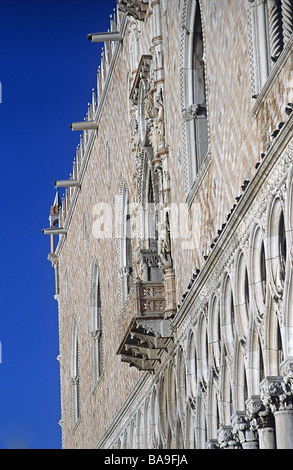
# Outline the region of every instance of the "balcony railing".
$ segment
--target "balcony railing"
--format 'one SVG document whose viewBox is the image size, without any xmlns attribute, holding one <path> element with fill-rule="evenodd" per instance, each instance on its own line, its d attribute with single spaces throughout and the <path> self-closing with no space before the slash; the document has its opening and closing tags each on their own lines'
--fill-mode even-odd
<svg viewBox="0 0 293 470">
<path fill-rule="evenodd" d="M 162 350 L 166 349 L 171 337 L 169 326 L 171 321 L 165 317 L 166 302 L 165 295 L 165 286 L 163 282 L 147 282 L 137 279 L 134 283 L 133 288 L 122 315 L 119 342 L 119 346 L 117 354 L 121 355 L 121 361 L 130 363 L 130 366 L 134 366 L 141 370 L 153 370 L 156 362 L 160 361 L 160 357 Z"/>
</svg>

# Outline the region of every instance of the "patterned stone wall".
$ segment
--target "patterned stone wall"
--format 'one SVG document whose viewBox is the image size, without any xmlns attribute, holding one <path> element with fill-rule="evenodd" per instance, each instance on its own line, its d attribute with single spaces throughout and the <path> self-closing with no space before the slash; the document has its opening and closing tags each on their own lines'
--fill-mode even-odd
<svg viewBox="0 0 293 470">
<path fill-rule="evenodd" d="M 245 188 L 245 181 L 255 182 L 258 172 L 258 163 L 274 143 L 273 133 L 281 122 L 287 122 L 286 105 L 293 100 L 292 37 L 272 71 L 261 93 L 254 99 L 252 64 L 254 43 L 251 34 L 250 2 L 243 0 L 200 0 L 204 48 L 209 146 L 208 152 L 191 193 L 186 191 L 186 176 L 188 159 L 182 112 L 185 105 L 185 62 L 187 51 L 189 6 L 196 0 L 157 0 L 144 2 L 143 19 L 139 20 L 126 13 L 118 13 L 118 29 L 123 37 L 123 45 L 111 43 L 111 54 L 105 46 L 107 66 L 98 79 L 99 91 L 93 115 L 98 124 L 98 131 L 89 131 L 87 149 L 76 175 L 82 186 L 73 190 L 63 205 L 61 220 L 67 231 L 66 237 L 61 236 L 54 260 L 58 276 L 56 296 L 59 310 L 61 391 L 62 411 L 61 422 L 64 448 L 86 448 L 116 446 L 170 445 L 175 442 L 180 446 L 196 445 L 190 435 L 193 407 L 182 414 L 180 429 L 170 420 L 173 437 L 150 431 L 156 428 L 155 408 L 162 406 L 156 402 L 163 379 L 159 374 L 168 369 L 168 352 L 177 364 L 189 364 L 188 331 L 195 328 L 191 321 L 198 313 L 194 302 L 189 299 L 188 307 L 179 308 L 174 320 L 175 336 L 179 342 L 163 355 L 159 371 L 152 376 L 122 362 L 117 352 L 122 318 L 119 275 L 119 243 L 118 238 L 119 194 L 121 181 L 125 182 L 131 203 L 137 199 L 136 168 L 142 145 L 137 140 L 137 122 L 131 90 L 144 79 L 145 73 L 155 92 L 162 90 L 164 109 L 164 152 L 162 184 L 170 196 L 164 206 L 168 210 L 173 205 L 179 214 L 175 221 L 179 236 L 171 232 L 171 248 L 175 277 L 176 305 L 181 306 L 183 296 L 196 269 L 204 272 L 205 279 L 212 278 L 221 265 L 219 253 L 213 263 L 207 264 L 217 242 L 218 232 L 226 223 L 234 235 L 236 244 L 242 242 L 235 231 L 239 219 L 228 222 L 231 211 Z M 92 266 L 95 259 L 99 270 L 102 307 L 103 372 L 94 389 L 92 385 L 92 361 L 90 321 L 91 311 Z M 78 341 L 80 419 L 72 423 L 72 319 L 76 318 Z M 139 443 L 122 436 L 123 428 L 128 425 L 140 430 L 142 417 L 151 415 L 149 433 L 144 435 Z M 190 216 L 195 207 L 196 221 L 189 227 L 193 243 L 191 248 L 186 247 L 185 233 L 180 218 L 182 206 Z M 269 167 L 252 190 L 250 200 L 256 199 L 272 166 Z M 151 55 L 151 70 L 143 69 L 137 74 L 141 57 Z M 193 299 L 200 295 L 202 305 L 207 305 L 210 293 L 193 288 Z M 135 240 L 133 245 L 133 278 L 140 274 Z M 246 201 L 245 211 L 238 210 L 237 217 L 244 217 L 250 206 Z M 109 228 L 106 238 L 96 236 L 97 225 L 104 235 Z M 135 414 L 147 396 L 142 415 Z M 205 445 L 202 436 L 195 441 L 198 447 Z M 177 393 L 180 388 L 180 379 L 176 378 Z M 190 395 L 189 404 L 197 397 Z M 166 381 L 172 381 L 168 372 Z M 253 223 L 250 214 L 248 224 Z"/>
</svg>

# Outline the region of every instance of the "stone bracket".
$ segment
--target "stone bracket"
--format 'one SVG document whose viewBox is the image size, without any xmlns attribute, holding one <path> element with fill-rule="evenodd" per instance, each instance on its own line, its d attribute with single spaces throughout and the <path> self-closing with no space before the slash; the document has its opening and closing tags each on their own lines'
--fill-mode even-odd
<svg viewBox="0 0 293 470">
<path fill-rule="evenodd" d="M 122 354 L 121 357 L 121 361 L 129 363 L 130 367 L 134 366 L 135 367 L 139 370 L 146 370 L 150 371 L 154 370 L 154 361 L 147 359 L 140 358 L 133 356 L 129 356 Z"/>
</svg>

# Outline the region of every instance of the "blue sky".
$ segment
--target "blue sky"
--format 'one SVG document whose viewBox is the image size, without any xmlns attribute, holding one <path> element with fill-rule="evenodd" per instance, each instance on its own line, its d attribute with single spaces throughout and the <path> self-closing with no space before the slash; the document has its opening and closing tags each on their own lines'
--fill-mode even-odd
<svg viewBox="0 0 293 470">
<path fill-rule="evenodd" d="M 116 0 L 11 0 L 1 3 L 0 16 L 0 79 L 2 87 L 2 101 L 0 105 L 1 210 L 2 214 L 1 241 L 0 326 L 1 357 L 0 370 L 0 448 L 61 449 L 61 429 L 58 422 L 61 418 L 58 352 L 58 318 L 57 303 L 54 299 L 54 272 L 47 258 L 49 251 L 49 237 L 42 234 L 42 229 L 48 226 L 49 210 L 54 198 L 54 180 L 68 178 L 79 139 L 79 133 L 74 133 L 69 127 L 70 122 L 82 120 L 87 112 L 87 104 L 91 99 L 91 90 L 96 87 L 96 75 L 100 60 L 102 45 L 87 41 L 87 33 L 108 31 L 109 17 L 116 5 Z"/>
</svg>

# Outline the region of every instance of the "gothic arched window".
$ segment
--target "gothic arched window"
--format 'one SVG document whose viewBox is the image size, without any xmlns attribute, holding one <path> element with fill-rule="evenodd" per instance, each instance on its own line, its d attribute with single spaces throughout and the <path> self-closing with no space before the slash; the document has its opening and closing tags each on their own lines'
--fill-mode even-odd
<svg viewBox="0 0 293 470">
<path fill-rule="evenodd" d="M 128 192 L 126 186 L 124 182 L 122 182 L 120 190 L 120 271 L 121 293 L 122 307 L 125 303 L 132 287 L 133 279 L 132 256 L 131 222 L 130 217 L 130 208 Z"/>
<path fill-rule="evenodd" d="M 183 62 L 184 81 L 183 85 L 184 93 L 184 98 L 182 115 L 184 123 L 185 137 L 185 147 L 187 167 L 187 188 L 188 192 L 191 190 L 197 175 L 208 151 L 207 107 L 206 96 L 204 46 L 202 24 L 202 19 L 199 2 L 198 0 L 191 0 L 187 3 L 185 23 L 185 31 Z"/>
<path fill-rule="evenodd" d="M 77 326 L 76 321 L 77 320 L 73 319 L 72 330 L 71 356 L 71 387 L 72 409 L 72 426 L 74 427 L 78 422 L 80 418 L 80 388 L 79 365 L 79 358 L 78 343 Z"/>
<path fill-rule="evenodd" d="M 94 261 L 92 269 L 92 277 L 91 300 L 91 338 L 92 360 L 92 380 L 93 388 L 94 390 L 102 374 L 103 368 L 103 359 L 102 336 L 102 312 L 101 291 L 99 273 L 98 267 L 96 261 Z"/>
</svg>

